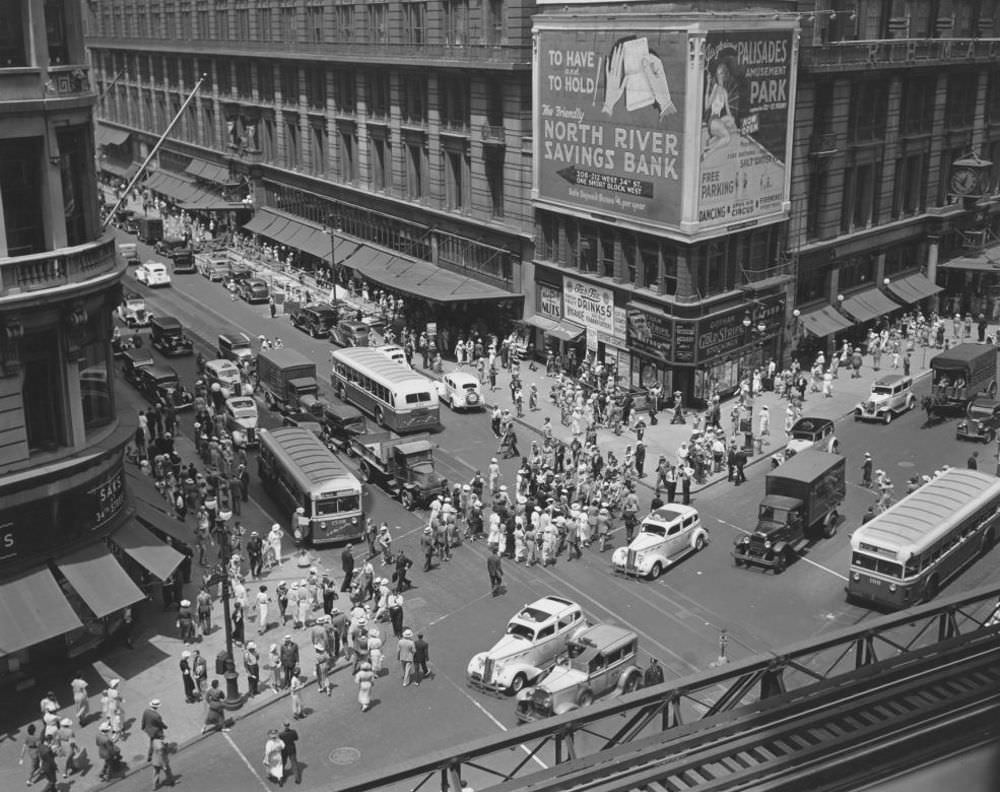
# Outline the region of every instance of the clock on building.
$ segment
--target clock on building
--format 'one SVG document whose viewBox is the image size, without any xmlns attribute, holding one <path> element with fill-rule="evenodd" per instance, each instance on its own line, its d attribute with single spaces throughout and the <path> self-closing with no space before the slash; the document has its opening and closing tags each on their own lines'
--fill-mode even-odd
<svg viewBox="0 0 1000 792">
<path fill-rule="evenodd" d="M 963 197 L 979 197 L 986 193 L 989 179 L 989 172 L 992 167 L 992 163 L 982 159 L 973 153 L 952 163 L 950 178 L 950 190 L 953 194 Z"/>
</svg>

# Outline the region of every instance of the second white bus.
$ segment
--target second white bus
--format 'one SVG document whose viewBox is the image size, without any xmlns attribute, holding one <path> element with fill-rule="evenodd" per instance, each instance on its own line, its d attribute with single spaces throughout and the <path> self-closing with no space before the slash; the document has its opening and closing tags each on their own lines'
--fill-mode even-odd
<svg viewBox="0 0 1000 792">
<path fill-rule="evenodd" d="M 368 347 L 353 347 L 331 351 L 331 385 L 341 400 L 355 405 L 372 416 L 376 423 L 399 433 L 433 430 L 440 428 L 440 407 L 436 390 L 429 379 L 412 370 L 401 366 L 379 350 Z"/>
<path fill-rule="evenodd" d="M 848 599 L 887 610 L 898 610 L 932 599 L 945 584 L 992 547 L 996 539 L 1000 517 L 1000 478 L 981 471 L 951 468 L 904 498 L 874 519 L 855 530 L 851 538 L 851 561 L 847 591 Z"/>
<path fill-rule="evenodd" d="M 265 489 L 291 514 L 300 506 L 309 520 L 308 536 L 301 537 L 301 541 L 317 546 L 356 540 L 362 536 L 364 521 L 362 484 L 323 443 L 313 431 L 298 426 L 259 431 L 260 445 L 258 472 Z"/>
</svg>

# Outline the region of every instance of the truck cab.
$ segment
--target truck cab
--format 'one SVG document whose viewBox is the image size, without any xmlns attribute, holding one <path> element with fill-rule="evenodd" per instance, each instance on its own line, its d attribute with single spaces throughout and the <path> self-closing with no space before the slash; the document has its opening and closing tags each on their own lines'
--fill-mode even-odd
<svg viewBox="0 0 1000 792">
<path fill-rule="evenodd" d="M 764 496 L 759 505 L 757 523 L 753 532 L 737 538 L 733 552 L 734 565 L 759 566 L 780 573 L 791 563 L 809 540 L 818 537 L 831 538 L 836 532 L 839 519 L 838 510 L 846 494 L 845 459 L 838 455 L 809 449 L 799 453 L 767 475 Z"/>
<path fill-rule="evenodd" d="M 435 498 L 445 493 L 447 489 L 447 480 L 436 472 L 434 456 L 434 444 L 426 438 L 408 438 L 404 440 L 390 432 L 376 432 L 351 439 L 350 449 L 359 457 L 362 477 L 366 482 L 378 481 L 389 492 L 400 499 L 405 508 L 410 509 L 426 506 Z"/>
</svg>

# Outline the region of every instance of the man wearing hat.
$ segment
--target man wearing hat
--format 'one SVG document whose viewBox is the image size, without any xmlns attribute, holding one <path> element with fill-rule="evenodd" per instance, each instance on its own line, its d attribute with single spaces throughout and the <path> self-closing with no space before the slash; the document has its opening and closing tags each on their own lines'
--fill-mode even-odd
<svg viewBox="0 0 1000 792">
<path fill-rule="evenodd" d="M 147 762 L 151 760 L 152 754 L 152 742 L 157 733 L 165 731 L 167 727 L 163 720 L 159 710 L 160 710 L 161 703 L 159 699 L 155 698 L 150 701 L 148 706 L 143 712 L 141 718 L 141 730 L 149 737 L 149 745 L 147 755 Z"/>
<path fill-rule="evenodd" d="M 428 524 L 424 529 L 420 539 L 420 548 L 425 560 L 423 570 L 425 572 L 429 572 L 433 567 L 433 557 L 435 550 L 435 539 L 432 527 Z"/>
<path fill-rule="evenodd" d="M 96 742 L 99 757 L 102 761 L 102 765 L 98 780 L 105 781 L 110 780 L 116 760 L 120 755 L 120 751 L 111 735 L 112 730 L 109 721 L 103 721 L 99 727 Z"/>
<path fill-rule="evenodd" d="M 299 649 L 297 644 L 293 640 L 291 635 L 285 635 L 280 650 L 280 658 L 283 675 L 283 686 L 286 687 L 290 685 L 291 679 L 295 669 L 299 664 Z"/>
<path fill-rule="evenodd" d="M 864 457 L 864 461 L 861 467 L 862 475 L 862 487 L 871 488 L 872 483 L 873 463 L 871 455 L 869 452 L 865 452 Z"/>
<path fill-rule="evenodd" d="M 246 549 L 249 561 L 250 575 L 258 579 L 261 576 L 263 567 L 263 543 L 257 531 L 251 531 L 249 539 L 247 540 Z"/>
<path fill-rule="evenodd" d="M 415 650 L 415 644 L 413 638 L 413 632 L 409 629 L 405 629 L 397 643 L 397 658 L 400 663 L 402 672 L 402 682 L 403 686 L 409 685 L 411 680 Z"/>
</svg>

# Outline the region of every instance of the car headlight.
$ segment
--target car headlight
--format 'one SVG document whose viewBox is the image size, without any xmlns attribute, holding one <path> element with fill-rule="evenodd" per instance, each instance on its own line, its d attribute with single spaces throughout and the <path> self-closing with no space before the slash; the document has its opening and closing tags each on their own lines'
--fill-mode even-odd
<svg viewBox="0 0 1000 792">
<path fill-rule="evenodd" d="M 772 543 L 770 540 L 766 540 L 764 544 L 765 549 L 769 549 L 772 547 Z"/>
<path fill-rule="evenodd" d="M 859 572 L 856 571 L 852 573 L 852 579 L 855 581 L 859 581 L 861 576 Z"/>
</svg>

